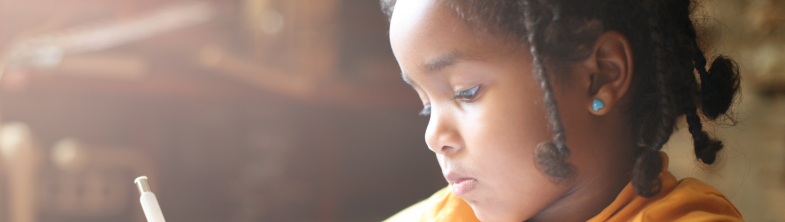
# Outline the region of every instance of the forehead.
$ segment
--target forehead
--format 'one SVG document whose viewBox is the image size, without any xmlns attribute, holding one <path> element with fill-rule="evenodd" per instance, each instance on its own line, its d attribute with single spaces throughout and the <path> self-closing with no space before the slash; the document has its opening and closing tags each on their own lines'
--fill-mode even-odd
<svg viewBox="0 0 785 222">
<path fill-rule="evenodd" d="M 406 31 L 414 31 L 410 28 L 430 28 L 427 26 L 439 25 L 443 25 L 451 20 L 448 16 L 445 16 L 446 12 L 438 0 L 398 0 L 395 5 L 393 13 L 391 17 L 391 32 L 396 33 L 406 33 Z"/>
<path fill-rule="evenodd" d="M 451 54 L 460 55 L 464 58 L 478 59 L 501 52 L 501 47 L 505 44 L 502 40 L 485 32 L 471 30 L 468 25 L 453 13 L 439 0 L 399 0 L 395 6 L 390 25 L 390 39 L 394 54 L 405 73 L 425 71 L 428 62 L 433 61 Z"/>
<path fill-rule="evenodd" d="M 458 25 L 455 19 L 451 18 L 436 0 L 401 0 L 396 3 L 390 24 L 390 34 L 391 44 L 394 51 L 401 51 L 406 54 L 411 54 L 414 52 L 408 50 L 427 45 L 439 47 L 445 47 L 450 44 L 437 44 L 452 39 L 438 34 L 449 34 L 451 29 L 453 33 L 457 32 Z"/>
</svg>

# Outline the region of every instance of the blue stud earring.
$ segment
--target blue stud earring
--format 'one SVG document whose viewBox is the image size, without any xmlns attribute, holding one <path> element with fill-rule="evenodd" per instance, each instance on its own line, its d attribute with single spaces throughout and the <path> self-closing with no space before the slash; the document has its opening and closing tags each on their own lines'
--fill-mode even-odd
<svg viewBox="0 0 785 222">
<path fill-rule="evenodd" d="M 604 107 L 604 103 L 599 99 L 594 99 L 592 105 L 592 107 L 594 111 L 598 111 L 600 109 Z"/>
</svg>

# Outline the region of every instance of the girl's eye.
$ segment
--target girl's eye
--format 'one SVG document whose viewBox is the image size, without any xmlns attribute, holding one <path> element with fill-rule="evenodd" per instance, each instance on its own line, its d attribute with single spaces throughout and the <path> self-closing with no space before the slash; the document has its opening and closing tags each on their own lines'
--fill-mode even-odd
<svg viewBox="0 0 785 222">
<path fill-rule="evenodd" d="M 459 99 L 464 102 L 471 102 L 474 98 L 480 86 L 476 86 L 470 89 L 455 93 L 453 99 Z"/>
<path fill-rule="evenodd" d="M 421 110 L 419 114 L 421 116 L 429 116 L 431 111 L 431 105 L 429 104 L 427 105 L 425 105 L 423 109 L 422 108 L 422 112 Z"/>
<path fill-rule="evenodd" d="M 463 102 L 472 102 L 475 98 L 475 96 L 478 91 L 480 87 L 481 86 L 475 86 L 475 87 L 459 92 L 455 93 L 453 98 L 451 99 L 458 99 L 462 101 Z M 422 116 L 429 116 L 431 113 L 431 105 L 429 104 L 424 106 L 424 108 L 420 111 L 419 115 Z"/>
</svg>

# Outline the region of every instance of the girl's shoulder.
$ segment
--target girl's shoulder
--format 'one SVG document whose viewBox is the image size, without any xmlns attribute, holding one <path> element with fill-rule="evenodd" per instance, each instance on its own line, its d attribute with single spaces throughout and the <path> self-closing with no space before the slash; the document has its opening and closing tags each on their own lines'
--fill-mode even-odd
<svg viewBox="0 0 785 222">
<path fill-rule="evenodd" d="M 651 198 L 647 198 L 637 195 L 629 183 L 618 196 L 615 201 L 599 214 L 588 222 L 597 222 L 601 221 L 608 222 L 621 221 L 644 222 L 671 221 L 743 221 L 741 214 L 723 194 L 713 187 L 693 178 L 688 178 L 678 181 L 666 168 L 660 175 L 662 183 L 662 188 L 659 194 Z"/>
<path fill-rule="evenodd" d="M 713 187 L 698 180 L 693 178 L 687 178 L 678 182 L 676 186 L 667 195 L 645 207 L 634 221 L 740 221 L 744 221 L 738 210 L 723 194 Z"/>
</svg>

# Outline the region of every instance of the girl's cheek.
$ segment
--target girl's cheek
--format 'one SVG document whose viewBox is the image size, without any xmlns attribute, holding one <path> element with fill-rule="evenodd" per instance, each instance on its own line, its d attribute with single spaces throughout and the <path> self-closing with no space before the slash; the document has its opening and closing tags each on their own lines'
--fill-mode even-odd
<svg viewBox="0 0 785 222">
<path fill-rule="evenodd" d="M 484 106 L 486 104 L 474 104 L 476 105 L 467 110 L 466 115 L 462 124 L 464 129 L 462 134 L 467 145 L 470 149 L 473 148 L 482 150 L 475 150 L 475 152 L 486 153 L 486 154 L 494 149 L 498 149 L 499 142 L 506 140 L 502 137 L 505 135 L 504 130 L 505 126 L 497 124 L 500 122 L 494 118 L 495 114 L 489 108 Z"/>
</svg>

